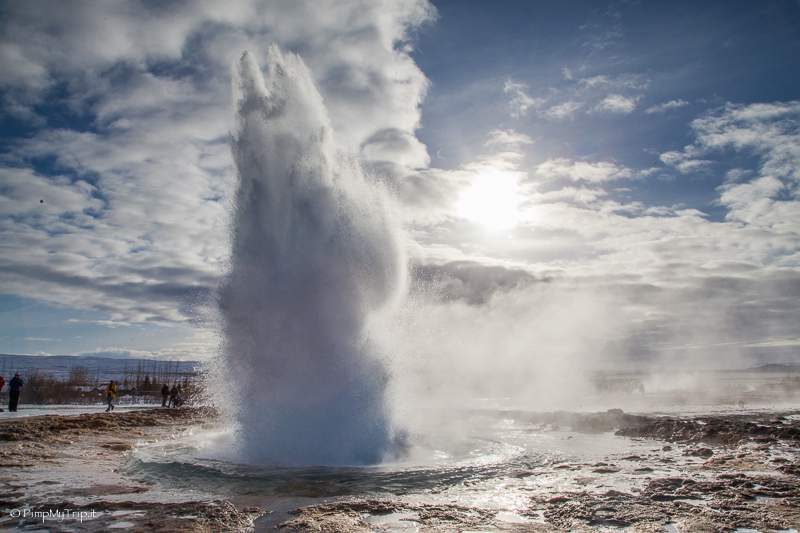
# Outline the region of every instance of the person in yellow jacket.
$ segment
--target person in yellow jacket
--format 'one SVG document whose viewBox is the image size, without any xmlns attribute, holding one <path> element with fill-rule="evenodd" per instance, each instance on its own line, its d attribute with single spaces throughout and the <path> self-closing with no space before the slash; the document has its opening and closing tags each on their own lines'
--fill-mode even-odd
<svg viewBox="0 0 800 533">
<path fill-rule="evenodd" d="M 107 395 L 107 402 L 108 406 L 105 412 L 114 411 L 114 406 L 113 401 L 117 395 L 117 385 L 115 381 L 111 380 L 108 386 L 106 391 Z"/>
</svg>

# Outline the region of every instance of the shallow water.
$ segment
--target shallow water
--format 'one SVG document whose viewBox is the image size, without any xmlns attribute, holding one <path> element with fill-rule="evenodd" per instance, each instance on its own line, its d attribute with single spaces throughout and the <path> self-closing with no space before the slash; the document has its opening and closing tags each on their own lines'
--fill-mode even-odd
<svg viewBox="0 0 800 533">
<path fill-rule="evenodd" d="M 223 450 L 230 445 L 231 434 L 221 431 L 194 431 L 171 441 L 141 445 L 133 452 L 125 474 L 142 481 L 153 482 L 176 491 L 193 490 L 226 497 L 237 504 L 261 506 L 273 512 L 258 521 L 259 528 L 275 525 L 287 519 L 287 512 L 300 506 L 333 501 L 345 497 L 368 498 L 387 496 L 414 503 L 466 505 L 499 511 L 497 520 L 513 523 L 526 522 L 533 519 L 518 514 L 529 506 L 530 491 L 548 488 L 576 489 L 569 477 L 552 468 L 554 464 L 573 461 L 592 462 L 615 455 L 622 456 L 654 449 L 654 442 L 637 442 L 608 433 L 586 434 L 526 423 L 499 412 L 477 414 L 459 422 L 462 432 L 456 437 L 438 437 L 411 436 L 411 441 L 416 443 L 402 460 L 371 467 L 288 467 L 239 464 L 222 458 Z M 373 519 L 392 522 L 373 525 L 392 530 L 402 530 L 412 526 L 402 517 L 393 514 Z M 612 487 L 621 490 L 630 489 L 629 484 Z"/>
</svg>

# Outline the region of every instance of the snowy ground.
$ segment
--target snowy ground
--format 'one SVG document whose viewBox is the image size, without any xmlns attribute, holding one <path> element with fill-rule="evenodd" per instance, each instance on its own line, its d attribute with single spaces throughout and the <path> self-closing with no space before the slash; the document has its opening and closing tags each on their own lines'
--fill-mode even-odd
<svg viewBox="0 0 800 533">
<path fill-rule="evenodd" d="M 96 404 L 66 405 L 49 405 L 19 404 L 17 412 L 9 412 L 7 404 L 0 406 L 3 410 L 0 414 L 0 420 L 20 418 L 33 416 L 52 415 L 61 415 L 59 416 L 104 412 L 106 408 L 106 403 L 98 403 Z M 138 404 L 115 404 L 115 412 L 123 412 L 157 407 L 153 404 L 148 404 L 140 403 Z"/>
</svg>

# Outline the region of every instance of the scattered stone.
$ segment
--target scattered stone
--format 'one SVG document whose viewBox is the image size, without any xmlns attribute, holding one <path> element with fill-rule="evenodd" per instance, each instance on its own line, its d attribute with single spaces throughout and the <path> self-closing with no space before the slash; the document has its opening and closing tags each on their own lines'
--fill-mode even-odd
<svg viewBox="0 0 800 533">
<path fill-rule="evenodd" d="M 132 444 L 124 442 L 113 442 L 111 443 L 102 444 L 101 447 L 109 449 L 115 451 L 128 451 L 133 448 Z"/>
<path fill-rule="evenodd" d="M 710 458 L 714 453 L 712 449 L 705 447 L 701 447 L 703 448 L 698 448 L 690 449 L 684 452 L 684 455 L 698 457 L 706 458 Z"/>
<path fill-rule="evenodd" d="M 591 471 L 594 473 L 607 474 L 616 473 L 620 471 L 621 469 L 613 465 L 609 465 L 607 466 L 602 466 L 598 468 L 595 468 Z"/>
<path fill-rule="evenodd" d="M 627 415 L 621 419 L 622 424 L 616 434 L 636 438 L 650 438 L 674 442 L 702 443 L 733 446 L 748 440 L 765 443 L 773 443 L 779 440 L 800 441 L 800 421 L 791 420 L 786 423 L 774 424 L 774 417 L 767 418 L 762 414 L 732 414 L 730 415 L 713 415 L 697 417 L 651 417 Z"/>
<path fill-rule="evenodd" d="M 639 495 L 612 490 L 602 493 L 588 491 L 563 493 L 556 496 L 537 496 L 532 498 L 531 509 L 542 510 L 548 524 L 559 530 L 586 530 L 591 527 L 610 528 L 630 528 L 636 531 L 661 532 L 665 523 L 680 522 L 687 531 L 714 531 L 738 529 L 781 530 L 795 528 L 800 524 L 800 489 L 797 477 L 751 476 L 740 473 L 728 473 L 709 480 L 700 480 L 682 477 L 668 477 L 651 480 Z M 767 507 L 760 502 L 764 497 L 776 501 Z"/>
<path fill-rule="evenodd" d="M 317 531 L 331 533 L 369 532 L 373 530 L 364 519 L 371 515 L 383 515 L 402 512 L 412 512 L 416 514 L 416 520 L 425 531 L 457 531 L 467 528 L 480 527 L 491 523 L 497 511 L 457 505 L 437 504 L 414 504 L 402 501 L 370 499 L 343 501 L 302 507 L 290 512 L 296 517 L 280 524 L 278 528 L 291 531 Z"/>
</svg>

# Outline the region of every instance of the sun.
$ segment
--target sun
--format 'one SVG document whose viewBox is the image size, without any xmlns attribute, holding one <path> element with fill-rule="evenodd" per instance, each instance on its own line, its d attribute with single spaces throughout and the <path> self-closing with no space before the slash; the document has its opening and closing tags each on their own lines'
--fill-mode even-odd
<svg viewBox="0 0 800 533">
<path fill-rule="evenodd" d="M 520 202 L 519 187 L 517 177 L 512 173 L 495 170 L 490 170 L 476 174 L 469 186 L 461 192 L 456 203 L 456 210 L 458 215 L 488 230 L 495 231 L 507 231 L 514 227 L 519 219 L 519 206 Z"/>
</svg>

